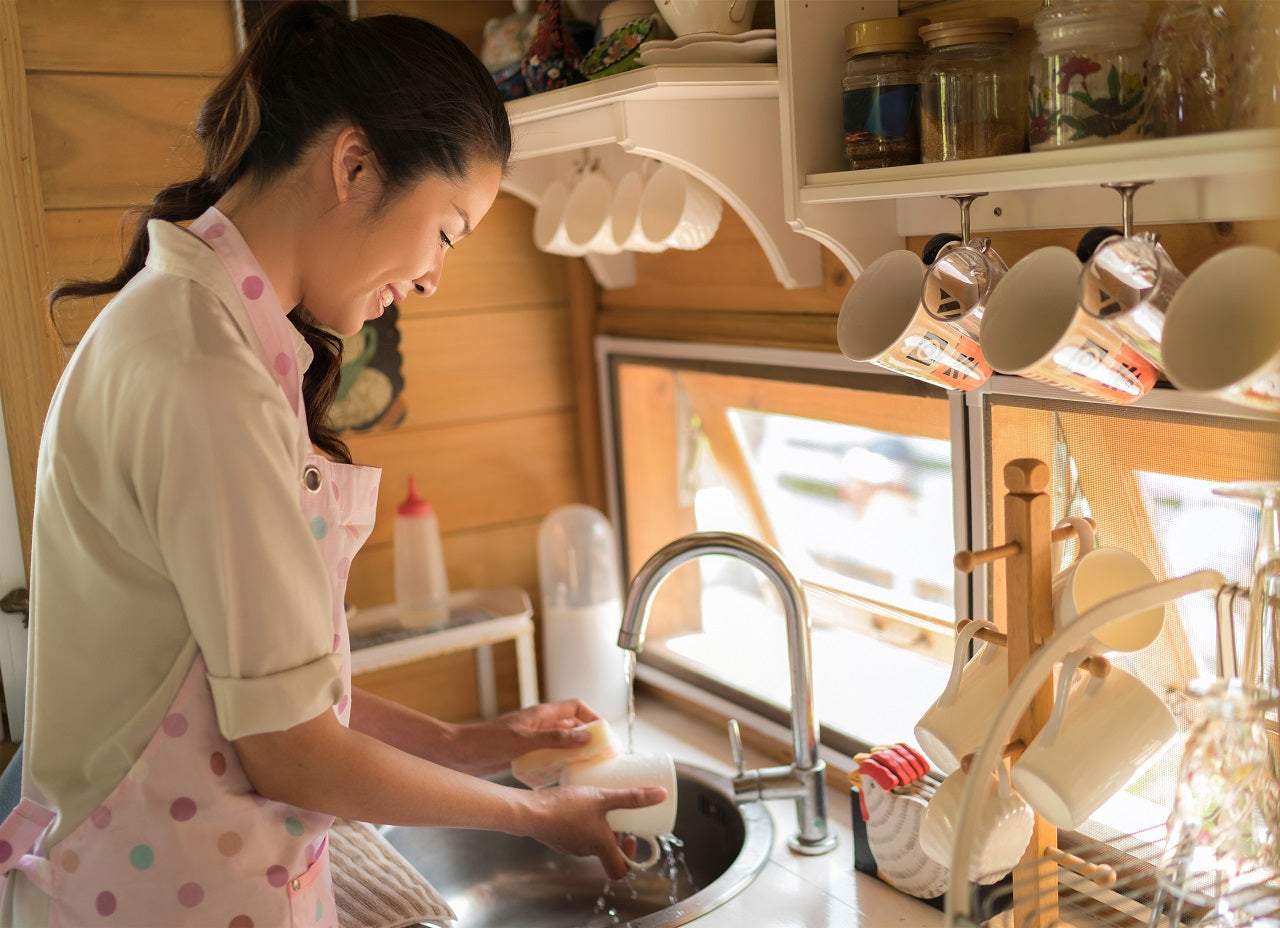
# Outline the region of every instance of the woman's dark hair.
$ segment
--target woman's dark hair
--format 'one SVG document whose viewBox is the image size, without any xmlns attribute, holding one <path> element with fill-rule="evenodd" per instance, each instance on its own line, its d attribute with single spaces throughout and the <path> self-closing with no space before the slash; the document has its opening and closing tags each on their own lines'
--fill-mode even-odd
<svg viewBox="0 0 1280 928">
<path fill-rule="evenodd" d="M 278 7 L 253 33 L 243 55 L 205 101 L 195 129 L 205 153 L 201 177 L 162 188 L 148 207 L 134 212 L 139 218 L 121 268 L 110 279 L 65 281 L 50 294 L 50 302 L 117 292 L 144 266 L 149 247 L 146 223 L 150 218 L 179 222 L 197 218 L 241 178 L 261 186 L 297 165 L 302 155 L 325 130 L 344 125 L 358 125 L 369 138 L 385 187 L 383 203 L 431 175 L 460 181 L 477 161 L 507 165 L 511 148 L 510 129 L 502 99 L 489 72 L 461 41 L 426 21 L 396 14 L 353 20 L 320 2 L 297 2 Z M 303 386 L 311 442 L 327 455 L 350 463 L 350 452 L 327 418 L 340 376 L 342 341 L 315 324 L 303 306 L 297 306 L 288 316 L 316 353 Z"/>
</svg>

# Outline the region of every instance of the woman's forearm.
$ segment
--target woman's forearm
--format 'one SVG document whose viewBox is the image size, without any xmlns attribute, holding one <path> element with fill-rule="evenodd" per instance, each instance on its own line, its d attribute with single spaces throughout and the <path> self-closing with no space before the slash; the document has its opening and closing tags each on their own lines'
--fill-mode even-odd
<svg viewBox="0 0 1280 928">
<path fill-rule="evenodd" d="M 268 798 L 336 816 L 383 824 L 480 828 L 528 834 L 526 792 L 499 786 L 414 755 L 369 732 L 345 728 L 331 713 L 327 712 L 290 730 L 246 737 L 233 742 L 254 789 Z M 396 731 L 399 719 L 392 715 L 382 717 L 381 725 Z"/>
<path fill-rule="evenodd" d="M 352 691 L 350 726 L 354 730 L 413 755 L 453 769 L 459 769 L 454 745 L 458 736 L 458 727 L 388 699 L 355 687 Z"/>
</svg>

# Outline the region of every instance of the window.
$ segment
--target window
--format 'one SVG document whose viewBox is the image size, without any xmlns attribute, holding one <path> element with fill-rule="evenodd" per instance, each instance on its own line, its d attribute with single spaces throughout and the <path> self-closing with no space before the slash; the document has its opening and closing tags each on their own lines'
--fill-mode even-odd
<svg viewBox="0 0 1280 928">
<path fill-rule="evenodd" d="M 890 376 L 773 366 L 617 356 L 610 361 L 615 410 L 622 537 L 628 573 L 634 575 L 647 557 L 673 538 L 691 531 L 734 530 L 774 546 L 804 585 L 813 625 L 816 701 L 822 724 L 846 746 L 910 739 L 913 724 L 946 683 L 955 621 L 954 557 L 958 509 L 952 460 L 952 402 L 940 391 Z M 789 684 L 782 610 L 766 580 L 752 568 L 726 557 L 707 557 L 677 570 L 655 597 L 643 659 L 684 678 L 740 698 L 766 714 L 785 721 Z M 889 679 L 899 681 L 892 694 L 884 690 Z"/>
<path fill-rule="evenodd" d="M 946 685 L 957 619 L 974 615 L 1006 625 L 1002 567 L 958 575 L 950 563 L 956 549 L 1003 542 L 1001 472 L 1012 458 L 1037 457 L 1052 466 L 1052 516 L 1088 515 L 1098 523 L 1098 543 L 1130 550 L 1161 580 L 1212 567 L 1235 583 L 1248 584 L 1259 519 L 1256 506 L 1213 493 L 1225 483 L 1280 478 L 1280 424 L 1227 406 L 1160 390 L 1136 409 L 1079 399 L 1019 379 L 998 377 L 976 394 L 953 395 L 829 355 L 601 340 L 611 415 L 614 511 L 630 576 L 662 545 L 690 531 L 725 530 L 746 533 L 775 547 L 803 583 L 813 623 L 815 694 L 824 740 L 846 758 L 869 745 L 913 740 L 914 723 Z M 785 724 L 789 695 L 782 610 L 763 577 L 726 557 L 699 558 L 674 572 L 655 597 L 642 663 Z M 1214 670 L 1217 646 L 1213 596 L 1206 593 L 1172 603 L 1157 643 L 1115 660 L 1162 695 Z M 1097 837 L 1132 833 L 1165 821 L 1181 753 L 1176 748 L 1102 809 L 1084 831 Z M 1194 723 L 1189 706 L 1172 700 L 1184 733 Z"/>
</svg>

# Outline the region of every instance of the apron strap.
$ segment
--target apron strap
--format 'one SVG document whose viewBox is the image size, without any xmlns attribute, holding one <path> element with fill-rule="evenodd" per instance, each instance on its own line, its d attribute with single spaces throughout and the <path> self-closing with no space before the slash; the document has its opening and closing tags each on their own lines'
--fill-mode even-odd
<svg viewBox="0 0 1280 928">
<path fill-rule="evenodd" d="M 50 888 L 49 861 L 34 852 L 41 839 L 55 818 L 54 811 L 24 797 L 0 826 L 0 875 L 7 875 L 11 870 L 18 869 L 27 874 L 37 886 L 48 892 Z"/>
</svg>

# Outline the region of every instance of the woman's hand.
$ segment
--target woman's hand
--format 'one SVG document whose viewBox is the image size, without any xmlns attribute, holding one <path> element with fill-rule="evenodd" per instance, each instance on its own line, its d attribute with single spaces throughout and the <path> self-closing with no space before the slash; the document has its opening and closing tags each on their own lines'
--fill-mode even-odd
<svg viewBox="0 0 1280 928">
<path fill-rule="evenodd" d="M 628 873 L 629 865 L 615 833 L 611 831 L 604 814 L 613 809 L 643 808 L 662 802 L 666 797 L 666 790 L 659 786 L 618 789 L 593 787 L 563 786 L 532 791 L 527 794 L 531 813 L 528 835 L 560 853 L 575 856 L 597 856 L 610 879 L 620 879 Z M 624 842 L 634 854 L 634 839 L 628 837 Z"/>
<path fill-rule="evenodd" d="M 581 701 L 575 699 L 537 705 L 511 712 L 490 720 L 455 726 L 450 741 L 450 756 L 445 762 L 456 769 L 480 775 L 496 772 L 510 765 L 512 760 L 532 750 L 543 748 L 569 748 L 583 745 L 590 739 L 590 733 L 574 730 L 600 717 Z"/>
</svg>

